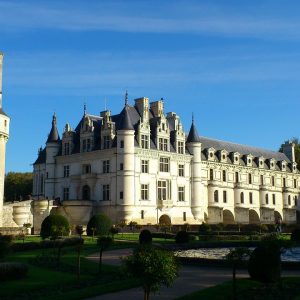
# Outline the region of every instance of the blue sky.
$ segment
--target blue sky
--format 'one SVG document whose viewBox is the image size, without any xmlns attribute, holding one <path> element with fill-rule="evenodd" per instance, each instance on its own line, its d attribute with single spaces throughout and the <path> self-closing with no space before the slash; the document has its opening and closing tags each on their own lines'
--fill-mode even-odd
<svg viewBox="0 0 300 300">
<path fill-rule="evenodd" d="M 60 134 L 67 121 L 75 128 L 83 113 L 83 104 L 87 103 L 88 113 L 96 114 L 105 109 L 105 101 L 112 113 L 117 113 L 122 109 L 125 90 L 128 89 L 131 104 L 134 98 L 145 96 L 152 100 L 165 99 L 165 111 L 175 111 L 180 115 L 187 132 L 190 126 L 192 112 L 194 112 L 199 134 L 206 136 L 276 150 L 283 141 L 291 137 L 299 137 L 300 83 L 300 1 L 101 1 L 0 1 L 0 51 L 4 52 L 3 101 L 4 109 L 11 117 L 11 135 L 7 149 L 7 171 L 30 171 L 39 147 L 44 145 L 50 129 L 53 111 L 57 114 Z"/>
</svg>

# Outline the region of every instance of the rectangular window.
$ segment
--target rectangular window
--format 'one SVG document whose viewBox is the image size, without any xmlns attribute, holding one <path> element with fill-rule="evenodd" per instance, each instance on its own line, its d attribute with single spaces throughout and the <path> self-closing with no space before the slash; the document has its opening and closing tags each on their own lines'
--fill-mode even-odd
<svg viewBox="0 0 300 300">
<path fill-rule="evenodd" d="M 91 165 L 87 164 L 88 165 L 83 165 L 83 174 L 87 174 L 91 173 Z"/>
<path fill-rule="evenodd" d="M 183 221 L 186 221 L 186 212 L 183 212 Z"/>
<path fill-rule="evenodd" d="M 64 168 L 64 175 L 65 179 L 67 176 L 68 178 L 70 173 L 70 169 L 69 165 L 65 165 Z"/>
<path fill-rule="evenodd" d="M 168 151 L 168 139 L 163 138 L 159 138 L 159 150 L 164 151 Z"/>
<path fill-rule="evenodd" d="M 120 148 L 124 148 L 124 141 L 122 139 L 120 142 Z"/>
<path fill-rule="evenodd" d="M 103 201 L 107 201 L 110 200 L 110 186 L 108 185 L 103 185 Z"/>
<path fill-rule="evenodd" d="M 123 163 L 120 163 L 120 170 L 123 170 L 124 167 Z"/>
<path fill-rule="evenodd" d="M 142 160 L 141 163 L 141 172 L 144 173 L 148 173 L 149 171 L 149 161 L 147 160 Z"/>
<path fill-rule="evenodd" d="M 226 182 L 227 179 L 226 172 L 224 169 L 222 172 L 222 178 L 223 182 Z"/>
<path fill-rule="evenodd" d="M 276 195 L 274 193 L 272 196 L 273 205 L 277 204 L 276 203 Z"/>
<path fill-rule="evenodd" d="M 105 160 L 104 162 L 103 160 L 103 173 L 109 173 L 110 171 L 110 161 L 109 160 Z"/>
<path fill-rule="evenodd" d="M 87 148 L 86 144 L 86 142 L 85 138 L 82 142 L 82 152 L 86 152 L 86 146 Z"/>
<path fill-rule="evenodd" d="M 223 191 L 223 202 L 226 203 L 227 203 L 227 191 Z"/>
<path fill-rule="evenodd" d="M 210 180 L 212 180 L 214 179 L 214 174 L 213 169 L 210 169 L 210 176 L 209 174 Z"/>
<path fill-rule="evenodd" d="M 249 172 L 248 177 L 248 183 L 251 184 L 252 184 L 252 176 Z"/>
<path fill-rule="evenodd" d="M 160 172 L 169 172 L 169 158 L 165 157 L 160 157 Z"/>
<path fill-rule="evenodd" d="M 286 185 L 286 178 L 283 178 L 283 186 L 285 189 Z"/>
<path fill-rule="evenodd" d="M 165 181 L 158 181 L 158 200 L 167 200 L 167 182 Z"/>
<path fill-rule="evenodd" d="M 181 202 L 185 201 L 185 188 L 181 186 L 182 187 L 178 187 L 178 201 L 182 201 Z"/>
<path fill-rule="evenodd" d="M 64 188 L 63 191 L 63 200 L 69 200 L 69 188 Z"/>
<path fill-rule="evenodd" d="M 91 140 L 89 139 L 87 139 L 87 152 L 91 151 Z"/>
<path fill-rule="evenodd" d="M 141 210 L 141 219 L 144 219 L 144 210 Z"/>
<path fill-rule="evenodd" d="M 249 203 L 252 204 L 253 204 L 253 194 L 251 191 L 249 194 Z"/>
<path fill-rule="evenodd" d="M 294 179 L 294 188 L 297 188 L 297 181 L 298 180 Z"/>
<path fill-rule="evenodd" d="M 149 200 L 149 185 L 145 184 L 141 184 L 141 200 Z"/>
<path fill-rule="evenodd" d="M 64 143 L 64 155 L 69 155 L 70 153 L 70 145 L 67 141 L 67 143 Z"/>
<path fill-rule="evenodd" d="M 260 175 L 260 184 L 263 185 L 264 185 L 264 176 L 262 175 Z"/>
<path fill-rule="evenodd" d="M 178 141 L 178 153 L 180 154 L 184 154 L 184 142 L 182 141 Z"/>
<path fill-rule="evenodd" d="M 120 199 L 123 199 L 123 191 L 121 191 L 120 194 Z"/>
<path fill-rule="evenodd" d="M 141 147 L 145 149 L 148 149 L 149 147 L 149 136 L 147 135 L 141 135 Z"/>
<path fill-rule="evenodd" d="M 275 179 L 273 175 L 272 178 L 271 176 L 272 186 L 275 186 Z"/>
<path fill-rule="evenodd" d="M 110 137 L 108 136 L 104 136 L 103 139 L 103 149 L 109 149 L 110 147 Z"/>
<path fill-rule="evenodd" d="M 178 166 L 178 176 L 183 177 L 184 177 L 184 166 L 185 165 L 181 164 L 179 165 Z"/>
<path fill-rule="evenodd" d="M 235 182 L 238 183 L 239 183 L 239 173 L 237 172 L 235 172 Z"/>
</svg>

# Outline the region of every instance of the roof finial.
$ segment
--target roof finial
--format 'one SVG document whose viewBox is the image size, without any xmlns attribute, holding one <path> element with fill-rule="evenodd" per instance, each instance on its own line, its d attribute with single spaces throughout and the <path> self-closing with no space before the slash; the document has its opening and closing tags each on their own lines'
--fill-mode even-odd
<svg viewBox="0 0 300 300">
<path fill-rule="evenodd" d="M 126 89 L 125 98 L 125 106 L 129 105 L 128 104 L 128 92 Z"/>
<path fill-rule="evenodd" d="M 84 117 L 86 114 L 86 103 L 84 103 Z"/>
<path fill-rule="evenodd" d="M 52 124 L 54 124 L 55 123 L 56 125 L 56 112 L 54 112 L 52 120 Z"/>
<path fill-rule="evenodd" d="M 192 111 L 192 124 L 194 124 L 194 113 Z"/>
</svg>

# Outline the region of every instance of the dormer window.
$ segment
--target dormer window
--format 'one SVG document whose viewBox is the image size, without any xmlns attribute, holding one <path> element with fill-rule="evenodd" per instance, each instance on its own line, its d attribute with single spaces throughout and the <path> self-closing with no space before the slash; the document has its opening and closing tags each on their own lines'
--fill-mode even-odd
<svg viewBox="0 0 300 300">
<path fill-rule="evenodd" d="M 184 142 L 182 141 L 178 141 L 177 144 L 177 152 L 180 154 L 184 154 Z"/>
<path fill-rule="evenodd" d="M 269 160 L 269 168 L 273 170 L 275 169 L 276 163 L 275 158 L 274 160 L 273 158 Z"/>
<path fill-rule="evenodd" d="M 159 150 L 164 151 L 168 151 L 168 139 L 164 138 L 159 138 Z"/>
<path fill-rule="evenodd" d="M 103 139 L 103 149 L 109 149 L 110 147 L 110 136 L 104 136 Z"/>
<path fill-rule="evenodd" d="M 209 148 L 208 151 L 208 160 L 214 161 L 212 160 L 214 160 L 215 150 L 214 148 Z"/>
<path fill-rule="evenodd" d="M 240 158 L 240 153 L 236 152 L 234 152 L 233 155 L 233 163 L 235 164 L 239 164 Z"/>
<path fill-rule="evenodd" d="M 147 135 L 143 135 L 142 133 L 141 138 L 141 147 L 144 149 L 148 149 L 149 147 L 149 136 Z"/>
<path fill-rule="evenodd" d="M 264 168 L 264 156 L 263 158 L 262 156 L 258 158 L 258 167 L 260 168 Z"/>
<path fill-rule="evenodd" d="M 220 153 L 220 158 L 221 162 L 227 162 L 227 158 L 228 152 L 225 150 L 221 150 Z"/>
<path fill-rule="evenodd" d="M 298 163 L 294 162 L 292 168 L 293 172 L 296 173 L 297 169 L 297 164 Z"/>
<path fill-rule="evenodd" d="M 281 169 L 282 171 L 286 171 L 286 161 L 281 161 Z"/>
<path fill-rule="evenodd" d="M 246 156 L 246 162 L 247 166 L 250 166 L 248 167 L 252 166 L 253 162 L 253 156 L 250 154 Z"/>
</svg>

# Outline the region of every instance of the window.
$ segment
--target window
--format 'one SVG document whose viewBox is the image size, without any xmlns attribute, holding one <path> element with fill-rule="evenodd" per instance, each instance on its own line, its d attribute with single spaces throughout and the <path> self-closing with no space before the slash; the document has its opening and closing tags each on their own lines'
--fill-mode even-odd
<svg viewBox="0 0 300 300">
<path fill-rule="evenodd" d="M 183 212 L 183 221 L 186 221 L 186 212 Z"/>
<path fill-rule="evenodd" d="M 120 142 L 120 148 L 124 148 L 124 141 L 122 139 Z"/>
<path fill-rule="evenodd" d="M 275 186 L 275 179 L 273 175 L 271 178 L 272 186 Z"/>
<path fill-rule="evenodd" d="M 222 172 L 222 178 L 223 182 L 226 182 L 227 179 L 226 172 L 224 169 Z"/>
<path fill-rule="evenodd" d="M 210 169 L 210 177 L 209 175 L 211 181 L 212 180 L 214 179 L 214 174 L 213 169 Z"/>
<path fill-rule="evenodd" d="M 162 123 L 162 128 L 163 132 L 165 129 L 165 125 L 166 124 Z"/>
<path fill-rule="evenodd" d="M 166 200 L 167 198 L 167 182 L 165 181 L 158 181 L 158 200 Z"/>
<path fill-rule="evenodd" d="M 70 173 L 70 169 L 69 165 L 65 165 L 64 168 L 64 175 L 65 179 L 67 176 L 68 178 Z"/>
<path fill-rule="evenodd" d="M 85 138 L 82 142 L 82 152 L 86 152 L 86 141 Z"/>
<path fill-rule="evenodd" d="M 160 157 L 160 172 L 169 172 L 169 158 L 165 157 Z"/>
<path fill-rule="evenodd" d="M 294 188 L 297 188 L 297 181 L 298 180 L 294 179 Z"/>
<path fill-rule="evenodd" d="M 63 191 L 63 200 L 69 200 L 69 188 L 64 188 Z"/>
<path fill-rule="evenodd" d="M 123 163 L 120 163 L 120 170 L 123 170 L 124 168 L 124 167 Z"/>
<path fill-rule="evenodd" d="M 144 173 L 148 173 L 149 171 L 149 166 L 148 168 L 149 164 L 149 161 L 147 160 L 142 160 L 141 163 L 141 172 Z"/>
<path fill-rule="evenodd" d="M 120 194 L 120 198 L 122 201 L 123 197 L 123 191 L 121 191 Z"/>
<path fill-rule="evenodd" d="M 86 149 L 87 147 L 87 152 L 91 151 L 91 140 L 89 139 L 87 139 L 87 144 Z"/>
<path fill-rule="evenodd" d="M 149 147 L 149 139 L 148 135 L 141 135 L 141 147 L 145 149 L 148 149 Z"/>
<path fill-rule="evenodd" d="M 240 203 L 243 204 L 244 204 L 244 194 L 245 193 L 241 192 L 240 197 Z"/>
<path fill-rule="evenodd" d="M 286 185 L 286 178 L 283 178 L 283 186 L 285 189 Z"/>
<path fill-rule="evenodd" d="M 214 202 L 219 202 L 219 199 L 218 190 L 215 190 L 214 193 Z"/>
<path fill-rule="evenodd" d="M 178 176 L 183 177 L 184 177 L 184 165 L 183 164 L 179 164 L 178 167 Z"/>
<path fill-rule="evenodd" d="M 269 202 L 269 197 L 267 193 L 265 196 L 265 202 L 268 206 Z"/>
<path fill-rule="evenodd" d="M 104 162 L 103 160 L 103 173 L 109 173 L 110 171 L 110 161 L 109 160 L 105 160 Z"/>
<path fill-rule="evenodd" d="M 295 196 L 294 199 L 294 205 L 297 206 L 297 196 Z"/>
<path fill-rule="evenodd" d="M 274 194 L 272 194 L 272 200 L 274 206 L 276 203 L 276 195 Z"/>
<path fill-rule="evenodd" d="M 144 210 L 141 210 L 141 219 L 144 219 Z"/>
<path fill-rule="evenodd" d="M 291 196 L 289 194 L 288 199 L 288 205 L 291 205 Z"/>
<path fill-rule="evenodd" d="M 223 203 L 227 203 L 227 191 L 223 191 Z"/>
<path fill-rule="evenodd" d="M 237 172 L 235 172 L 235 182 L 238 183 L 239 183 L 239 173 Z"/>
<path fill-rule="evenodd" d="M 252 184 L 252 174 L 249 173 L 248 176 L 248 183 L 251 184 Z"/>
<path fill-rule="evenodd" d="M 253 204 L 253 193 L 251 192 L 249 192 L 249 203 L 252 204 Z"/>
<path fill-rule="evenodd" d="M 83 174 L 87 174 L 91 173 L 91 165 L 87 164 L 88 165 L 83 165 Z"/>
<path fill-rule="evenodd" d="M 141 184 L 141 200 L 149 200 L 149 185 L 147 184 Z"/>
<path fill-rule="evenodd" d="M 70 145 L 67 141 L 67 143 L 64 143 L 64 155 L 69 155 L 70 153 Z"/>
<path fill-rule="evenodd" d="M 184 154 L 184 142 L 180 141 L 178 141 L 178 153 L 180 154 Z"/>
<path fill-rule="evenodd" d="M 104 136 L 103 139 L 103 149 L 109 149 L 110 147 L 110 137 L 108 136 Z"/>
<path fill-rule="evenodd" d="M 168 139 L 163 138 L 159 138 L 159 150 L 164 151 L 168 151 Z"/>
<path fill-rule="evenodd" d="M 44 191 L 44 176 L 45 175 L 41 174 L 40 181 L 40 191 L 42 195 Z"/>
<path fill-rule="evenodd" d="M 264 176 L 262 175 L 260 175 L 260 184 L 263 185 L 264 185 Z"/>
<path fill-rule="evenodd" d="M 178 187 L 178 201 L 185 201 L 185 189 L 182 185 L 181 187 Z"/>
<path fill-rule="evenodd" d="M 110 200 L 110 186 L 108 185 L 103 185 L 103 201 L 107 201 Z"/>
</svg>

